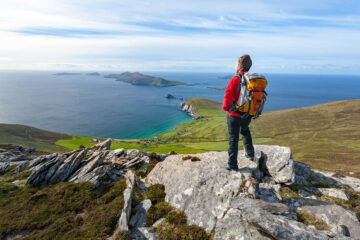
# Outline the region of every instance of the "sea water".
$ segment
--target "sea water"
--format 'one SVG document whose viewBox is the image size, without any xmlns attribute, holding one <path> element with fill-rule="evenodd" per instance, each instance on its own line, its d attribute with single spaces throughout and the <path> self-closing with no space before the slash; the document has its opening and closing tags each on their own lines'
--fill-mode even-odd
<svg viewBox="0 0 360 240">
<path fill-rule="evenodd" d="M 176 86 L 163 88 L 148 86 L 137 86 L 102 77 L 105 72 L 100 72 L 102 76 L 73 75 L 60 76 L 48 71 L 0 71 L 0 123 L 12 123 L 23 124 L 52 131 L 78 135 L 127 139 L 134 138 L 153 137 L 162 132 L 168 131 L 180 124 L 192 120 L 189 116 L 177 108 L 181 100 L 164 98 L 167 93 L 186 99 L 195 97 L 208 98 L 222 103 L 225 90 L 207 88 L 211 86 L 226 87 L 229 80 L 220 78 L 232 73 L 187 73 L 143 72 L 147 74 L 162 77 L 169 80 L 180 81 L 192 84 L 192 86 Z M 339 100 L 354 99 L 360 99 L 360 76 L 312 75 L 286 74 L 266 74 L 268 81 L 268 96 L 265 111 L 302 107 Z"/>
</svg>

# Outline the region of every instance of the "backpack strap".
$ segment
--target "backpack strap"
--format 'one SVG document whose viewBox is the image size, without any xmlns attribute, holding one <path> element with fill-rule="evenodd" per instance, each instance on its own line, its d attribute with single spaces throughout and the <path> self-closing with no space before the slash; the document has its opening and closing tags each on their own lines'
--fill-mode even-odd
<svg viewBox="0 0 360 240">
<path fill-rule="evenodd" d="M 241 84 L 242 85 L 246 84 L 244 80 L 243 81 L 244 75 L 245 74 L 239 74 L 234 76 L 240 77 L 239 78 L 240 80 L 238 86 L 237 92 L 240 92 L 241 88 Z"/>
</svg>

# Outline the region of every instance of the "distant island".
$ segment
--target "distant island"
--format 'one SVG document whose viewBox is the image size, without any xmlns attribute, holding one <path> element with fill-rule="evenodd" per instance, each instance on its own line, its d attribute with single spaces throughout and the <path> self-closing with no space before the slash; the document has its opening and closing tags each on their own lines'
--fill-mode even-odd
<svg viewBox="0 0 360 240">
<path fill-rule="evenodd" d="M 225 90 L 226 88 L 226 87 L 212 86 L 208 86 L 207 88 L 219 90 Z"/>
<path fill-rule="evenodd" d="M 132 72 L 125 72 L 121 74 L 112 74 L 106 75 L 103 77 L 108 78 L 113 78 L 117 80 L 115 81 L 120 81 L 128 83 L 135 85 L 143 85 L 150 86 L 165 87 L 181 85 L 192 85 L 187 83 L 176 81 L 172 81 L 164 79 L 159 77 L 155 77 L 147 75 L 142 74 L 138 72 L 130 73 Z"/>
<path fill-rule="evenodd" d="M 176 99 L 183 100 L 183 98 L 181 97 L 177 97 L 173 95 L 169 94 L 167 94 L 166 93 L 165 98 L 170 99 Z"/>
<path fill-rule="evenodd" d="M 101 74 L 97 72 L 91 72 L 93 73 L 88 73 L 85 75 L 90 76 L 101 76 Z"/>
<path fill-rule="evenodd" d="M 81 73 L 72 73 L 66 72 L 62 72 L 60 73 L 56 73 L 52 75 L 63 76 L 68 76 L 77 75 L 81 75 Z"/>
</svg>

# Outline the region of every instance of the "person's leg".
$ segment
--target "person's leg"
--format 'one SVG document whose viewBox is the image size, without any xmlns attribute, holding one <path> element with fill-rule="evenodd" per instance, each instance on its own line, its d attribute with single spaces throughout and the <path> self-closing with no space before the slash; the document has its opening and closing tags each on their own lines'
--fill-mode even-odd
<svg viewBox="0 0 360 240">
<path fill-rule="evenodd" d="M 237 157 L 238 153 L 238 143 L 239 139 L 240 123 L 239 119 L 235 117 L 228 115 L 227 116 L 227 121 L 229 136 L 229 144 L 228 153 L 229 155 L 228 164 L 230 168 L 237 169 L 238 167 Z"/>
<path fill-rule="evenodd" d="M 249 125 L 251 121 L 251 117 L 244 119 L 243 118 L 240 129 L 241 136 L 242 134 L 242 139 L 245 151 L 248 157 L 254 157 L 254 150 L 251 133 L 250 132 Z"/>
</svg>

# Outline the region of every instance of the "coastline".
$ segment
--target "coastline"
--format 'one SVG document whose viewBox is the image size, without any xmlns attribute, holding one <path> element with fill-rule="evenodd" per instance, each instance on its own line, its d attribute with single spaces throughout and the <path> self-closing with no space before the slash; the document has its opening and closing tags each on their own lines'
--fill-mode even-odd
<svg viewBox="0 0 360 240">
<path fill-rule="evenodd" d="M 199 115 L 196 111 L 195 107 L 190 104 L 189 105 L 186 101 L 182 101 L 184 102 L 181 102 L 179 106 L 180 110 L 186 113 L 191 117 L 192 117 L 193 120 L 197 120 L 201 118 L 203 118 L 203 116 Z"/>
</svg>

